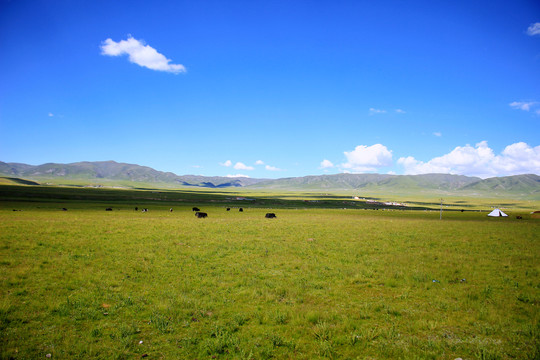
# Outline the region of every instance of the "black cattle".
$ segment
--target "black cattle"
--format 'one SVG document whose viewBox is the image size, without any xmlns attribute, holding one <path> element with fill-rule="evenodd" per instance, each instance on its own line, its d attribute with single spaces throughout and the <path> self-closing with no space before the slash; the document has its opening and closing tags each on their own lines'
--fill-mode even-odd
<svg viewBox="0 0 540 360">
<path fill-rule="evenodd" d="M 138 211 L 138 207 L 135 207 L 135 211 Z"/>
<path fill-rule="evenodd" d="M 275 213 L 267 213 L 265 216 L 265 218 L 276 218 L 276 217 Z"/>
<path fill-rule="evenodd" d="M 104 209 L 107 211 L 112 211 L 113 210 L 110 206 L 109 208 Z"/>
<path fill-rule="evenodd" d="M 243 212 L 243 208 L 239 208 L 239 212 Z"/>
<path fill-rule="evenodd" d="M 227 208 L 226 211 L 230 211 L 230 208 Z"/>
<path fill-rule="evenodd" d="M 203 212 L 196 212 L 195 214 L 197 218 L 206 218 L 208 216 L 207 213 Z"/>
<path fill-rule="evenodd" d="M 193 206 L 192 211 L 200 211 L 200 209 L 196 207 L 194 207 Z"/>
<path fill-rule="evenodd" d="M 62 208 L 62 211 L 67 211 L 69 209 L 65 208 Z"/>
<path fill-rule="evenodd" d="M 170 212 L 173 212 L 173 208 L 170 208 Z"/>
<path fill-rule="evenodd" d="M 522 216 L 516 216 L 516 219 L 523 219 Z"/>
</svg>

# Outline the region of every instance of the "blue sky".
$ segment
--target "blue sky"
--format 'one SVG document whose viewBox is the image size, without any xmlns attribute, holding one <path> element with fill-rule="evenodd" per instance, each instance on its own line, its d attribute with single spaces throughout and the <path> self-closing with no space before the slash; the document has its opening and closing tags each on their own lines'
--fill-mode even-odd
<svg viewBox="0 0 540 360">
<path fill-rule="evenodd" d="M 536 1 L 203 1 L 0 1 L 0 161 L 33 164 L 112 160 L 143 165 L 178 174 L 231 175 L 271 178 L 350 172 L 410 174 L 441 172 L 487 177 L 540 172 L 540 3 Z"/>
</svg>

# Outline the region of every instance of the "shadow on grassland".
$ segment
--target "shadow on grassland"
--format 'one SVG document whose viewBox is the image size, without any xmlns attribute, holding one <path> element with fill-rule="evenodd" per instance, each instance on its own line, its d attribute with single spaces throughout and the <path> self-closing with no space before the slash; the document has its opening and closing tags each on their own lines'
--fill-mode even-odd
<svg viewBox="0 0 540 360">
<path fill-rule="evenodd" d="M 320 192 L 292 193 L 244 192 L 240 191 L 208 189 L 180 189 L 176 190 L 162 189 L 125 189 L 85 187 L 76 186 L 70 187 L 44 186 L 0 185 L 0 201 L 7 202 L 16 202 L 49 203 L 60 202 L 68 204 L 77 202 L 100 203 L 114 205 L 142 206 L 147 205 L 178 206 L 204 205 L 262 208 L 307 209 L 325 208 L 332 209 L 356 209 L 379 210 L 387 209 L 396 210 L 424 210 L 437 209 L 441 204 L 433 202 L 404 201 L 408 206 L 396 206 L 386 205 L 377 198 L 364 197 L 360 200 L 353 200 L 351 196 L 331 194 Z M 461 204 L 454 209 L 445 209 L 445 211 L 460 211 L 475 206 L 471 204 Z"/>
<path fill-rule="evenodd" d="M 287 194 L 277 194 L 273 195 L 248 193 L 242 196 L 237 192 L 225 192 L 201 190 L 127 189 L 95 188 L 85 187 L 24 186 L 14 185 L 0 185 L 0 201 L 21 202 L 31 202 L 35 203 L 44 202 L 61 202 L 65 203 L 74 202 L 85 202 L 132 205 L 136 204 L 140 206 L 147 204 L 174 205 L 206 204 L 261 208 L 273 207 L 278 208 L 324 208 L 373 209 L 381 209 L 388 206 L 376 204 L 370 204 L 364 201 L 352 201 L 349 197 L 317 193 Z M 422 210 L 427 208 L 420 206 L 412 207 L 391 207 L 395 209 Z"/>
</svg>

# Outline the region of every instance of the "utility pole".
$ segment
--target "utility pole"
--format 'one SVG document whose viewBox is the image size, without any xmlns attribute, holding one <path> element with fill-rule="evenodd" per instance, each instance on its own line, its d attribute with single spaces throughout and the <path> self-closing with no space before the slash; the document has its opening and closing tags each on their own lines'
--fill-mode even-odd
<svg viewBox="0 0 540 360">
<path fill-rule="evenodd" d="M 440 220 L 442 220 L 442 216 L 443 204 L 443 200 L 441 197 L 440 202 L 441 200 L 440 211 Z"/>
</svg>

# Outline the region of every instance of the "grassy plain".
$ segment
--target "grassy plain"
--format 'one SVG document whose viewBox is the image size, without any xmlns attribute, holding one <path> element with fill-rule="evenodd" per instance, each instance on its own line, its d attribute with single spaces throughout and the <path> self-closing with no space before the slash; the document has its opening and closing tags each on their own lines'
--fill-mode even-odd
<svg viewBox="0 0 540 360">
<path fill-rule="evenodd" d="M 0 350 L 2 359 L 58 358 L 147 359 L 315 359 L 319 358 L 370 359 L 540 359 L 540 220 L 531 219 L 527 209 L 539 205 L 510 201 L 509 218 L 487 218 L 484 211 L 445 211 L 441 222 L 438 211 L 389 211 L 365 210 L 345 195 L 248 193 L 205 191 L 162 192 L 28 187 L 0 187 Z M 473 210 L 485 208 L 492 200 L 458 199 L 451 204 Z M 196 219 L 190 209 L 195 204 L 210 215 L 207 219 Z M 436 209 L 436 199 L 412 199 Z M 265 212 L 276 212 L 277 219 L 264 219 Z M 234 200 L 237 195 L 257 199 L 253 201 Z M 134 206 L 150 208 L 148 213 L 133 210 Z"/>
</svg>

